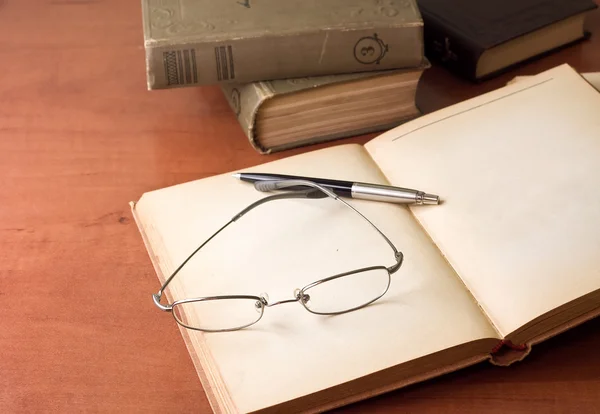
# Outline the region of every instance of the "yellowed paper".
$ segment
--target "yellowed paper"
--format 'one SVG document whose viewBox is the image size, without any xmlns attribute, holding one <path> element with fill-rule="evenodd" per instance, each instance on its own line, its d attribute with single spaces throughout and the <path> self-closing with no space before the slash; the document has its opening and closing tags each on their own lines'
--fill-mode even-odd
<svg viewBox="0 0 600 414">
<path fill-rule="evenodd" d="M 440 195 L 445 203 L 435 208 L 412 208 L 413 213 L 488 314 L 502 335 L 508 335 L 537 317 L 600 288 L 600 114 L 600 95 L 569 66 L 564 65 L 493 92 L 434 113 L 385 133 L 365 146 L 389 180 L 395 185 L 417 188 Z"/>
<path fill-rule="evenodd" d="M 264 317 L 253 327 L 241 331 L 213 334 L 192 333 L 192 341 L 205 342 L 224 384 L 240 412 L 253 411 L 337 385 L 428 354 L 482 338 L 499 338 L 464 286 L 406 208 L 392 204 L 352 200 L 352 204 L 376 224 L 405 255 L 404 265 L 393 277 L 389 291 L 377 302 L 361 310 L 337 316 L 321 316 L 309 313 L 297 302 L 265 309 Z M 369 226 L 331 200 L 288 200 L 269 203 L 252 211 L 220 234 L 184 268 L 170 287 L 175 299 L 187 297 L 232 294 L 258 295 L 267 291 L 271 301 L 293 298 L 293 290 L 323 277 L 369 265 L 393 265 L 393 251 Z M 249 184 L 240 182 L 226 174 L 145 194 L 135 207 L 142 222 L 152 223 L 146 228 L 149 242 L 159 254 L 161 271 L 167 275 L 198 245 L 249 203 L 264 196 Z M 251 170 L 299 174 L 385 183 L 384 178 L 361 145 L 335 147 L 274 162 Z"/>
</svg>

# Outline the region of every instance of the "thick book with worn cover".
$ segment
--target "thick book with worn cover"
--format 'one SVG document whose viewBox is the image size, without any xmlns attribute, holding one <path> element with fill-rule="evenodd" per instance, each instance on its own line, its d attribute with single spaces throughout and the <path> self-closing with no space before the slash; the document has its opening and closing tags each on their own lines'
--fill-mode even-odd
<svg viewBox="0 0 600 414">
<path fill-rule="evenodd" d="M 426 56 L 433 62 L 440 63 L 456 74 L 474 81 L 479 81 L 496 75 L 518 64 L 579 40 L 585 38 L 584 21 L 589 11 L 597 7 L 593 0 L 489 0 L 485 1 L 473 0 L 417 0 L 425 24 L 424 37 Z"/>
<path fill-rule="evenodd" d="M 423 59 L 423 22 L 414 0 L 324 0 L 316 1 L 294 0 L 142 0 L 148 89 L 154 89 L 228 82 L 243 82 L 392 69 L 418 66 Z"/>
<path fill-rule="evenodd" d="M 421 114 L 415 103 L 416 90 L 420 77 L 430 63 L 424 62 L 420 67 L 405 69 L 325 76 L 254 82 L 247 84 L 228 83 L 221 86 L 224 94 L 251 144 L 259 153 L 269 153 L 306 145 L 392 128 Z"/>
<path fill-rule="evenodd" d="M 179 326 L 214 412 L 317 412 L 356 401 L 484 361 L 506 365 L 526 357 L 534 345 L 600 314 L 600 122 L 600 94 L 567 64 L 558 67 L 398 126 L 363 145 L 339 145 L 263 164 L 250 170 L 411 187 L 440 195 L 442 204 L 431 206 L 408 206 L 364 200 L 346 200 L 377 226 L 404 255 L 404 260 L 381 299 L 361 309 L 331 317 L 310 313 L 299 303 L 285 303 L 295 289 L 328 276 L 368 266 L 395 264 L 388 245 L 357 215 L 333 199 L 286 199 L 261 205 L 223 230 L 184 266 L 165 291 L 170 301 L 217 295 L 261 295 L 271 305 L 284 299 L 284 304 L 267 308 L 261 320 L 246 329 L 208 334 Z M 224 174 L 145 193 L 131 208 L 161 283 L 199 245 L 251 203 L 266 196 L 251 185 Z M 364 283 L 330 291 L 321 304 L 331 305 L 363 293 L 370 285 Z M 177 314 L 190 320 L 219 322 L 232 316 L 226 312 L 206 314 L 200 310 Z M 263 309 L 252 302 L 251 313 Z M 170 316 L 157 309 L 157 318 Z"/>
</svg>

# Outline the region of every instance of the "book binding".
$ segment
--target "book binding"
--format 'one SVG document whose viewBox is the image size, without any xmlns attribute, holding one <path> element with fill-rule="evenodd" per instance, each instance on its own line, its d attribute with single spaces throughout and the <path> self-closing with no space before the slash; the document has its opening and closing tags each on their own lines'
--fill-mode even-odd
<svg viewBox="0 0 600 414">
<path fill-rule="evenodd" d="M 392 69 L 418 66 L 423 58 L 423 23 L 414 1 L 367 2 L 363 0 L 323 2 L 313 5 L 314 11 L 300 1 L 291 2 L 269 1 L 254 4 L 248 1 L 217 4 L 207 1 L 143 0 L 142 5 L 146 59 L 147 83 L 149 89 L 157 89 L 231 82 L 246 82 Z"/>
</svg>

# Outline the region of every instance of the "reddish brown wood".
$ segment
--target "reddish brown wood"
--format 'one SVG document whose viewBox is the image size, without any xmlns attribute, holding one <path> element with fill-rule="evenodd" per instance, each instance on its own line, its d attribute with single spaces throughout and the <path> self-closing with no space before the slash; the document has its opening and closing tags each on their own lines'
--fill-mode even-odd
<svg viewBox="0 0 600 414">
<path fill-rule="evenodd" d="M 177 328 L 170 318 L 159 318 L 149 296 L 159 285 L 126 203 L 151 190 L 327 146 L 319 145 L 263 157 L 251 149 L 217 86 L 152 92 L 146 91 L 139 1 L 48 0 L 43 2 L 5 0 L 0 4 L 0 412 L 165 412 L 204 412 L 210 408 Z M 341 409 L 349 413 L 367 412 L 598 412 L 600 404 L 600 321 L 593 321 L 534 348 L 528 359 L 507 369 L 484 364 Z M 591 39 L 481 85 L 468 84 L 435 66 L 426 73 L 419 88 L 419 104 L 428 112 L 497 87 L 517 74 L 531 74 L 567 61 L 580 71 L 600 71 L 600 10 L 588 22 L 595 35 Z M 368 141 L 373 134 L 328 144 Z"/>
</svg>

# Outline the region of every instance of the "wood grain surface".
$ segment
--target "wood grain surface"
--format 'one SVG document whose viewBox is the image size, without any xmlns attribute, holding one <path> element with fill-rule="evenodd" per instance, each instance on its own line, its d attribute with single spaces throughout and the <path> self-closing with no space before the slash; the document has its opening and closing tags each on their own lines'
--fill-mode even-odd
<svg viewBox="0 0 600 414">
<path fill-rule="evenodd" d="M 373 134 L 266 156 L 260 155 L 250 147 L 219 89 L 215 86 L 151 92 L 146 90 L 140 2 L 121 0 L 0 0 L 0 413 L 59 412 L 207 412 L 211 410 L 174 320 L 156 311 L 150 296 L 158 287 L 158 281 L 127 206 L 145 191 L 212 175 L 327 146 L 351 142 L 365 143 Z M 536 347 L 526 360 L 506 369 L 483 364 L 340 409 L 339 412 L 500 413 L 511 412 L 600 413 L 600 320 L 595 320 Z M 419 87 L 418 103 L 427 112 L 498 87 L 516 75 L 532 74 L 567 61 L 580 71 L 600 71 L 600 11 L 596 10 L 588 22 L 592 38 L 479 85 L 470 84 L 435 66 L 426 72 Z"/>
</svg>

